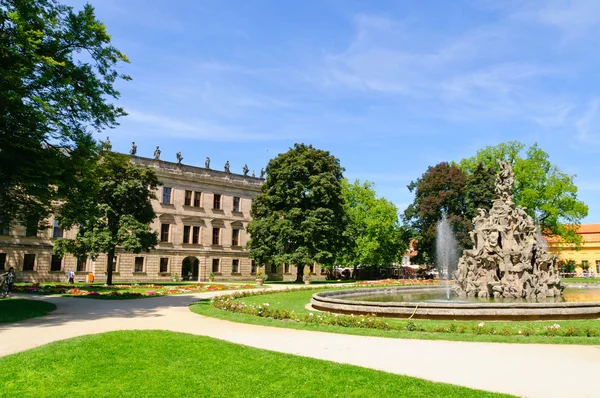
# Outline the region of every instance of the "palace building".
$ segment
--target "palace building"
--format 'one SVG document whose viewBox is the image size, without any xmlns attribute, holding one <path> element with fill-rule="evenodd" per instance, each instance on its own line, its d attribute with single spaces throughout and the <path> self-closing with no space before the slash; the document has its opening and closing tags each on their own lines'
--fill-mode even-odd
<svg viewBox="0 0 600 398">
<path fill-rule="evenodd" d="M 113 265 L 113 282 L 164 282 L 176 279 L 206 281 L 211 277 L 218 281 L 252 280 L 257 270 L 257 265 L 249 258 L 246 246 L 249 238 L 247 226 L 251 219 L 250 210 L 254 198 L 259 194 L 263 179 L 244 175 L 142 157 L 131 156 L 132 163 L 153 167 L 163 185 L 158 190 L 152 204 L 157 216 L 150 227 L 159 234 L 159 243 L 153 251 L 136 254 L 117 249 Z M 75 238 L 76 231 L 63 231 L 52 217 L 49 229 L 37 231 L 33 228 L 17 226 L 9 230 L 0 231 L 0 272 L 12 266 L 16 269 L 17 281 L 46 282 L 52 281 L 65 282 L 68 270 L 75 270 L 76 281 L 84 281 L 89 273 L 93 274 L 95 281 L 106 281 L 107 255 L 100 255 L 96 259 L 67 256 L 60 258 L 53 254 L 53 240 L 59 238 Z M 269 275 L 269 280 L 294 280 L 296 276 L 296 266 L 276 267 L 272 266 L 262 270 Z M 319 267 L 315 265 L 310 267 L 314 279 L 325 279 Z"/>
<path fill-rule="evenodd" d="M 582 237 L 582 243 L 580 248 L 576 248 L 572 245 L 562 244 L 562 243 L 550 240 L 549 245 L 552 252 L 557 255 L 560 261 L 566 262 L 572 260 L 576 264 L 575 269 L 577 276 L 582 276 L 585 270 L 589 275 L 600 276 L 600 224 L 581 224 L 577 232 Z"/>
</svg>

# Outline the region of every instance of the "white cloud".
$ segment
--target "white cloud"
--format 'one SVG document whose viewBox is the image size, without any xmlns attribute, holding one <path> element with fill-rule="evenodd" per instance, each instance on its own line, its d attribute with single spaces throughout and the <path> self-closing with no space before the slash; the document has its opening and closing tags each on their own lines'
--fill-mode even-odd
<svg viewBox="0 0 600 398">
<path fill-rule="evenodd" d="M 243 128 L 238 126 L 227 126 L 223 124 L 215 124 L 202 120 L 195 119 L 193 120 L 176 119 L 172 117 L 158 114 L 153 114 L 141 111 L 128 109 L 128 116 L 122 120 L 121 124 L 132 131 L 138 131 L 146 137 L 152 135 L 163 136 L 174 136 L 183 138 L 207 141 L 235 142 L 262 141 L 282 140 L 289 139 L 285 134 L 259 134 L 247 131 Z"/>
<path fill-rule="evenodd" d="M 600 98 L 595 98 L 589 102 L 586 110 L 583 114 L 575 123 L 578 133 L 578 138 L 582 143 L 600 144 L 600 116 L 599 112 L 600 108 Z"/>
</svg>

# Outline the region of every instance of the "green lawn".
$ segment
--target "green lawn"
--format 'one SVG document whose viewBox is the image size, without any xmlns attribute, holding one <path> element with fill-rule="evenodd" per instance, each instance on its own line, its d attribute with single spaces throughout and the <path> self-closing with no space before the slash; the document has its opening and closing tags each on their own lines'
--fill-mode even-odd
<svg viewBox="0 0 600 398">
<path fill-rule="evenodd" d="M 336 326 L 303 322 L 286 321 L 226 311 L 213 307 L 207 299 L 192 305 L 189 309 L 199 314 L 237 322 L 279 327 L 348 334 L 403 338 L 491 342 L 521 343 L 578 344 L 600 345 L 600 320 L 538 321 L 508 322 L 495 322 L 485 321 L 480 328 L 478 321 L 413 320 L 399 319 L 384 319 L 389 325 L 389 330 Z M 237 300 L 241 304 L 258 306 L 267 303 L 270 309 L 286 309 L 295 312 L 300 319 L 311 312 L 318 316 L 318 312 L 307 310 L 306 306 L 310 301 L 312 294 L 328 289 L 313 289 L 247 297 Z M 547 328 L 559 323 L 560 329 Z"/>
<path fill-rule="evenodd" d="M 20 299 L 2 299 L 0 302 L 0 323 L 7 323 L 14 322 L 45 315 L 55 310 L 57 305 L 43 301 Z"/>
<path fill-rule="evenodd" d="M 576 278 L 563 278 L 562 281 L 567 284 L 574 283 L 600 283 L 600 278 L 598 277 L 592 278 L 574 277 Z"/>
<path fill-rule="evenodd" d="M 57 342 L 21 353 L 0 358 L 0 395 L 4 397 L 66 397 L 73 396 L 96 397 L 209 397 L 397 397 L 499 397 L 504 395 L 490 393 L 357 367 L 251 348 L 206 337 L 163 331 L 119 331 L 96 335 L 86 336 Z"/>
</svg>

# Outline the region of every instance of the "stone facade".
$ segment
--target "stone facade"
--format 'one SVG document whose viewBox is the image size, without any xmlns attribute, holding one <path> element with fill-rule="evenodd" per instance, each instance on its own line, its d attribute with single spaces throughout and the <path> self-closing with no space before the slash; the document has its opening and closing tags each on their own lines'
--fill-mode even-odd
<svg viewBox="0 0 600 398">
<path fill-rule="evenodd" d="M 576 262 L 575 272 L 577 276 L 583 276 L 585 271 L 586 276 L 600 277 L 600 224 L 583 224 L 577 227 L 577 232 L 582 238 L 581 246 L 578 248 L 573 245 L 567 244 L 557 239 L 549 239 L 549 245 L 551 252 L 557 255 L 560 261 L 568 262 L 570 259 Z"/>
<path fill-rule="evenodd" d="M 131 156 L 133 163 L 153 167 L 163 184 L 157 191 L 153 206 L 157 216 L 150 227 L 159 233 L 159 243 L 153 251 L 136 254 L 117 249 L 112 282 L 164 282 L 182 278 L 186 280 L 207 281 L 211 273 L 217 281 L 248 281 L 253 279 L 256 270 L 246 248 L 249 236 L 246 230 L 250 219 L 250 209 L 254 198 L 259 192 L 264 179 L 153 159 Z M 106 256 L 102 255 L 95 259 L 78 260 L 70 256 L 60 259 L 52 255 L 53 240 L 59 237 L 74 238 L 76 231 L 60 231 L 52 218 L 48 221 L 51 228 L 37 232 L 34 236 L 27 236 L 26 227 L 16 226 L 9 231 L 0 231 L 0 270 L 15 267 L 18 281 L 51 282 L 66 282 L 66 273 L 70 270 L 76 270 L 76 281 L 84 281 L 90 272 L 98 282 L 106 281 Z M 294 280 L 296 276 L 296 266 L 266 267 L 265 271 L 269 276 L 269 280 Z M 313 268 L 313 279 L 324 279 L 325 275 L 316 264 Z"/>
</svg>

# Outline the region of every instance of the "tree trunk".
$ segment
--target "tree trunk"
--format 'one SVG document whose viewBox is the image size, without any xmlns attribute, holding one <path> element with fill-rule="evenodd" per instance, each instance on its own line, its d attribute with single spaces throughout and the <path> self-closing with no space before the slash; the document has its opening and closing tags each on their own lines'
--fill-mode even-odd
<svg viewBox="0 0 600 398">
<path fill-rule="evenodd" d="M 303 282 L 303 277 L 304 265 L 297 265 L 297 277 L 296 282 L 300 283 Z"/>
<path fill-rule="evenodd" d="M 353 278 L 354 280 L 358 280 L 358 271 L 356 263 L 353 267 Z"/>
<path fill-rule="evenodd" d="M 115 251 L 113 247 L 107 254 L 107 269 L 106 267 L 107 273 L 107 277 L 106 284 L 108 285 L 112 285 L 112 273 L 113 275 L 112 266 L 114 258 L 114 253 Z"/>
</svg>

